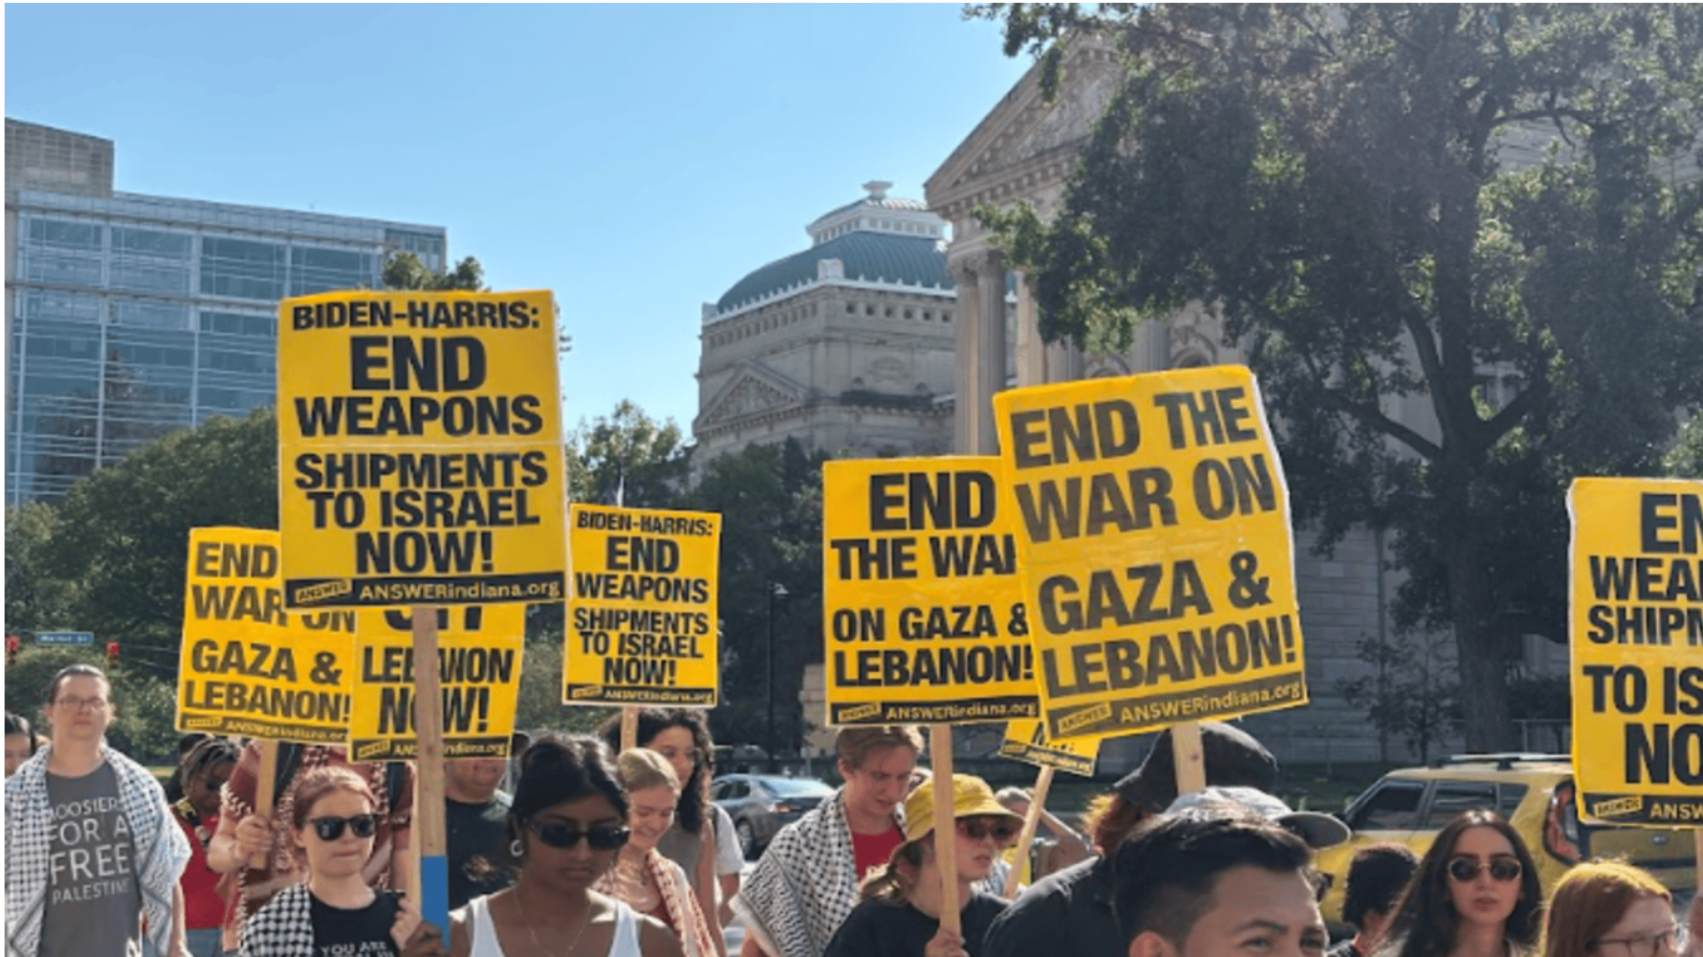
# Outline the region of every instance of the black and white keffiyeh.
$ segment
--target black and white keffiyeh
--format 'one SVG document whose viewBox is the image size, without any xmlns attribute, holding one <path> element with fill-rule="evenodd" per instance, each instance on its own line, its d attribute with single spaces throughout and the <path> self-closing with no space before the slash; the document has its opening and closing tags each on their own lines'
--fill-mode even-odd
<svg viewBox="0 0 1703 957">
<path fill-rule="evenodd" d="M 6 863 L 6 952 L 9 957 L 37 957 L 50 880 L 52 817 L 47 785 L 47 767 L 52 749 L 50 744 L 22 765 L 5 783 Z M 102 743 L 99 753 L 115 771 L 120 806 L 134 843 L 138 883 L 150 941 L 159 953 L 170 953 L 174 891 L 192 852 L 187 837 L 172 817 L 160 785 L 146 769 Z"/>
<path fill-rule="evenodd" d="M 834 934 L 858 902 L 859 879 L 851 833 L 844 811 L 844 788 L 840 789 L 830 798 L 781 830 L 764 852 L 748 880 L 744 882 L 732 906 L 745 918 L 748 931 L 773 957 L 821 957 Z M 992 872 L 974 889 L 999 895 L 1010 867 L 996 858 Z"/>
<path fill-rule="evenodd" d="M 280 891 L 264 906 L 245 921 L 240 936 L 239 957 L 313 957 L 314 931 L 309 890 L 305 885 L 297 884 Z"/>
</svg>

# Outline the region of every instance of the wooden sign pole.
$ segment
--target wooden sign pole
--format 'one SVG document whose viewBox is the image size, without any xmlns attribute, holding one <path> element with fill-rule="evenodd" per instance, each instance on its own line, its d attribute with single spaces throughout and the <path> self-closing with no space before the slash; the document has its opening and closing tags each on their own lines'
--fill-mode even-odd
<svg viewBox="0 0 1703 957">
<path fill-rule="evenodd" d="M 260 766 L 256 783 L 256 796 L 255 813 L 264 816 L 271 816 L 277 797 L 275 790 L 279 743 L 274 740 L 261 740 L 260 745 Z M 265 869 L 267 862 L 267 851 L 261 851 L 252 856 L 249 861 L 249 868 L 260 870 Z M 273 822 L 275 829 L 278 822 Z"/>
<path fill-rule="evenodd" d="M 958 887 L 953 776 L 952 729 L 950 725 L 932 725 L 930 745 L 934 788 L 934 844 L 936 860 L 943 881 L 940 925 L 961 934 L 960 910 L 963 902 L 958 899 Z"/>
<path fill-rule="evenodd" d="M 438 646 L 438 617 L 436 607 L 414 607 L 412 615 L 415 691 L 415 727 L 419 744 L 415 765 L 416 810 L 412 831 L 421 880 L 409 889 L 420 903 L 423 918 L 443 929 L 448 929 L 448 875 L 442 708 Z"/>
<path fill-rule="evenodd" d="M 1173 758 L 1177 780 L 1178 795 L 1202 791 L 1206 786 L 1206 774 L 1199 722 L 1185 722 L 1173 726 L 1171 730 L 1173 743 Z"/>
<path fill-rule="evenodd" d="M 638 733 L 639 709 L 633 706 L 622 707 L 620 743 L 622 752 L 632 749 L 638 745 L 637 737 Z M 686 782 L 680 782 L 683 786 Z"/>
<path fill-rule="evenodd" d="M 1002 889 L 1002 896 L 1008 900 L 1014 899 L 1021 878 L 1023 862 L 1027 859 L 1055 772 L 1054 767 L 1046 766 L 1039 770 L 1026 817 L 1017 844 L 1012 868 Z"/>
</svg>

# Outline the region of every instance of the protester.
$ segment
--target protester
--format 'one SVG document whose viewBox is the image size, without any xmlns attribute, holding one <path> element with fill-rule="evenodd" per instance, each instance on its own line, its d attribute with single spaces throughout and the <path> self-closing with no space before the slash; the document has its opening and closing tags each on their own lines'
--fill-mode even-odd
<svg viewBox="0 0 1703 957">
<path fill-rule="evenodd" d="M 174 825 L 160 786 L 147 770 L 106 745 L 105 733 L 116 712 L 110 703 L 111 684 L 97 667 L 76 663 L 59 671 L 44 691 L 44 715 L 50 728 L 50 742 L 5 781 L 5 882 L 7 953 L 32 957 L 122 957 L 139 949 L 144 919 L 148 939 L 157 952 L 178 957 L 185 953 L 182 891 L 178 882 L 192 851 L 182 831 Z"/>
<path fill-rule="evenodd" d="M 1418 867 L 1419 858 L 1412 850 L 1401 844 L 1386 842 L 1361 847 L 1353 856 L 1346 877 L 1342 919 L 1356 928 L 1356 935 L 1331 948 L 1326 957 L 1371 957 L 1383 941 L 1402 893 Z"/>
<path fill-rule="evenodd" d="M 681 946 L 671 931 L 661 922 L 593 889 L 595 883 L 613 864 L 620 848 L 627 842 L 629 803 L 603 742 L 590 736 L 540 732 L 522 757 L 509 820 L 510 842 L 500 863 L 519 872 L 511 886 L 492 895 L 475 898 L 451 916 L 451 957 L 682 957 Z"/>
<path fill-rule="evenodd" d="M 164 790 L 168 804 L 175 804 L 185 797 L 182 775 L 182 762 L 192 750 L 203 741 L 213 736 L 204 732 L 190 732 L 180 737 L 177 750 L 178 761 L 164 785 Z"/>
<path fill-rule="evenodd" d="M 239 957 L 329 957 L 333 955 L 400 955 L 407 944 L 423 929 L 418 906 L 395 891 L 373 889 L 361 871 L 370 856 L 377 827 L 376 801 L 370 786 L 359 773 L 346 766 L 321 766 L 299 776 L 294 786 L 290 820 L 292 848 L 306 881 L 281 890 L 243 925 Z"/>
<path fill-rule="evenodd" d="M 1484 808 L 1462 813 L 1439 831 L 1403 896 L 1379 957 L 1521 957 L 1534 947 L 1538 929 L 1536 917 L 1543 900 L 1534 863 L 1520 835 L 1498 813 Z"/>
<path fill-rule="evenodd" d="M 27 719 L 8 711 L 5 715 L 4 734 L 5 760 L 5 777 L 10 778 L 23 763 L 36 753 L 36 749 L 33 731 Z"/>
<path fill-rule="evenodd" d="M 959 933 L 941 925 L 944 885 L 936 854 L 938 835 L 934 820 L 935 789 L 940 779 L 932 778 L 911 792 L 904 802 L 906 842 L 894 852 L 888 863 L 863 883 L 860 903 L 844 920 L 827 946 L 825 957 L 981 957 L 988 927 L 1007 905 L 1001 897 L 974 890 L 974 883 L 987 879 L 1000 853 L 1022 826 L 1022 819 L 1002 806 L 984 780 L 968 775 L 951 776 L 957 883 L 957 899 L 961 904 Z"/>
<path fill-rule="evenodd" d="M 1294 832 L 1261 819 L 1193 812 L 1167 816 L 1127 840 L 1115 853 L 1115 913 L 1122 930 L 1120 946 L 1101 953 L 1131 957 L 1166 957 L 1256 954 L 1260 957 L 1319 957 L 1328 936 L 1316 904 L 1310 849 Z M 1051 956 L 1055 949 L 1030 952 Z"/>
<path fill-rule="evenodd" d="M 692 882 L 706 917 L 714 917 L 718 941 L 720 926 L 732 919 L 731 902 L 739 890 L 744 858 L 731 816 L 707 798 L 715 747 L 702 711 L 688 708 L 664 709 L 649 708 L 638 710 L 636 745 L 659 753 L 671 763 L 681 784 L 675 823 L 658 845 L 659 852 L 679 865 Z M 620 715 L 615 715 L 598 729 L 612 750 L 620 751 Z M 714 840 L 713 873 L 700 880 L 700 866 L 707 837 Z M 706 836 L 705 823 L 711 826 Z"/>
<path fill-rule="evenodd" d="M 208 865 L 218 873 L 235 876 L 234 897 L 223 924 L 224 948 L 235 951 L 243 922 L 281 890 L 301 881 L 300 860 L 292 851 L 293 841 L 288 825 L 293 818 L 294 782 L 317 767 L 350 766 L 366 781 L 374 797 L 377 825 L 369 856 L 361 870 L 371 888 L 405 890 L 404 877 L 409 871 L 408 849 L 413 797 L 413 771 L 407 763 L 397 762 L 381 765 L 348 762 L 343 747 L 279 744 L 274 792 L 276 803 L 273 815 L 255 814 L 262 743 L 255 740 L 244 749 L 224 791 L 219 825 L 207 850 Z M 256 855 L 263 856 L 259 868 L 249 864 Z"/>
<path fill-rule="evenodd" d="M 1352 833 L 1341 820 L 1333 816 L 1317 812 L 1293 810 L 1279 798 L 1258 789 L 1239 786 L 1218 786 L 1214 785 L 1195 792 L 1179 795 L 1166 810 L 1166 815 L 1193 814 L 1224 817 L 1245 816 L 1258 817 L 1293 832 L 1314 850 L 1334 846 L 1348 841 Z"/>
<path fill-rule="evenodd" d="M 1039 809 L 1038 826 L 1028 857 L 1020 862 L 1016 860 L 1016 846 L 1009 847 L 1002 853 L 1002 860 L 1018 868 L 1020 884 L 1028 885 L 1040 878 L 1086 859 L 1092 853 L 1086 841 L 1075 830 L 1051 813 L 1044 806 Z M 1020 817 L 1027 818 L 1032 800 L 1031 792 L 1017 787 L 1008 787 L 1000 790 L 995 796 L 1001 805 Z M 1042 826 L 1053 836 L 1045 838 L 1038 830 Z"/>
<path fill-rule="evenodd" d="M 1543 947 L 1544 957 L 1676 957 L 1681 926 L 1674 921 L 1671 893 L 1649 873 L 1620 861 L 1592 861 L 1570 868 L 1556 884 L 1549 901 Z"/>
<path fill-rule="evenodd" d="M 594 889 L 623 901 L 638 912 L 660 919 L 679 937 L 685 957 L 712 957 L 717 950 L 697 897 L 682 867 L 658 852 L 658 843 L 673 825 L 681 787 L 673 766 L 657 752 L 637 747 L 618 755 L 619 775 L 629 801 L 627 821 L 631 836 L 618 853 L 614 867 L 600 878 Z"/>
<path fill-rule="evenodd" d="M 1114 886 L 1113 858 L 1122 842 L 1140 825 L 1163 812 L 1178 796 L 1171 731 L 1161 733 L 1141 766 L 1115 784 L 1111 793 L 1096 800 L 1089 808 L 1085 828 L 1097 855 L 1042 879 L 1027 890 L 996 920 L 988 936 L 987 957 L 1028 957 L 1039 953 L 1054 957 L 1091 957 L 1122 952 L 1122 941 L 1113 912 Z M 1268 792 L 1275 787 L 1278 771 L 1277 761 L 1256 739 L 1236 727 L 1217 722 L 1203 722 L 1200 727 L 1206 779 L 1209 784 L 1245 786 Z"/>
<path fill-rule="evenodd" d="M 222 876 L 208 867 L 206 851 L 219 822 L 222 789 L 235 767 L 241 749 L 228 739 L 204 736 L 180 760 L 178 775 L 185 795 L 171 805 L 173 815 L 189 842 L 192 854 L 180 880 L 184 902 L 187 946 L 193 957 L 219 957 L 223 954 L 222 935 L 225 901 L 217 890 Z"/>
<path fill-rule="evenodd" d="M 509 885 L 506 873 L 490 866 L 489 861 L 507 839 L 507 823 L 511 800 L 509 795 L 498 788 L 508 763 L 505 757 L 446 760 L 443 765 L 446 814 L 448 881 L 448 900 L 450 909 L 458 909 L 473 897 L 494 893 Z"/>
<path fill-rule="evenodd" d="M 780 831 L 767 848 L 735 902 L 735 910 L 745 919 L 746 935 L 741 957 L 820 957 L 839 926 L 857 904 L 859 883 L 869 872 L 888 863 L 894 850 L 905 842 L 897 816 L 924 740 L 915 726 L 874 726 L 843 729 L 836 741 L 837 768 L 845 782 L 841 789 Z"/>
</svg>

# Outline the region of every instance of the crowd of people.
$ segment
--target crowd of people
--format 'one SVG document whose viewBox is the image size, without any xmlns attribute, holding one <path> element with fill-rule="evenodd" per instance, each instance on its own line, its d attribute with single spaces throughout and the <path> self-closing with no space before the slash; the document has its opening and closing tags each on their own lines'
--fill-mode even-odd
<svg viewBox="0 0 1703 957">
<path fill-rule="evenodd" d="M 1673 894 L 1645 871 L 1618 861 L 1587 861 L 1570 868 L 1545 899 L 1532 856 L 1518 832 L 1492 809 L 1467 810 L 1440 831 L 1422 857 L 1398 843 L 1361 847 L 1348 867 L 1342 916 L 1354 933 L 1330 945 L 1313 854 L 1350 838 L 1336 817 L 1292 809 L 1274 795 L 1278 763 L 1260 742 L 1229 724 L 1201 724 L 1206 790 L 1179 795 L 1171 734 L 1161 734 L 1144 762 L 1088 807 L 1083 834 L 1039 808 L 1048 847 L 1019 861 L 1011 853 L 1032 798 L 969 775 L 929 776 L 918 729 L 900 726 L 843 729 L 836 745 L 841 788 L 778 833 L 741 886 L 742 856 L 728 815 L 707 798 L 714 748 L 701 711 L 643 709 L 635 746 L 622 751 L 618 718 L 590 736 L 547 732 L 517 741 L 512 758 L 454 760 L 444 766 L 452 912 L 448 929 L 432 926 L 408 895 L 414 778 L 408 765 L 351 763 L 340 747 L 278 747 L 271 811 L 258 811 L 262 749 L 200 734 L 184 738 L 179 769 L 166 786 L 104 741 L 113 714 L 108 681 L 96 667 L 75 664 L 55 676 L 43 695 L 44 738 L 22 716 L 6 715 L 6 954 L 10 957 L 367 957 L 727 957 L 722 927 L 737 916 L 746 928 L 741 957 L 1594 957 L 1703 957 L 1703 903 L 1676 922 Z M 940 860 L 944 840 L 953 848 L 956 888 L 948 887 Z M 937 790 L 949 794 L 951 820 L 937 820 Z M 948 898 L 957 902 L 957 921 L 942 920 Z"/>
</svg>

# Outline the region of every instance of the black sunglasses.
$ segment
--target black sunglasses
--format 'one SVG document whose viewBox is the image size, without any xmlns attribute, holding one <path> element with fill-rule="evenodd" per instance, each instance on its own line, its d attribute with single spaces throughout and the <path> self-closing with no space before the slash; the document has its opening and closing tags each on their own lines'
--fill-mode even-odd
<svg viewBox="0 0 1703 957">
<path fill-rule="evenodd" d="M 1001 843 L 1010 841 L 1017 830 L 1007 822 L 993 822 L 984 820 L 964 819 L 957 821 L 957 830 L 972 841 L 981 841 L 991 834 Z"/>
<path fill-rule="evenodd" d="M 630 831 L 627 827 L 609 824 L 599 824 L 583 831 L 573 824 L 556 822 L 540 824 L 536 822 L 529 822 L 527 826 L 547 845 L 561 849 L 573 848 L 583 837 L 593 849 L 608 851 L 622 847 L 630 838 Z"/>
<path fill-rule="evenodd" d="M 331 842 L 339 839 L 343 835 L 345 824 L 356 838 L 366 839 L 374 835 L 377 821 L 375 814 L 365 813 L 346 818 L 338 817 L 322 817 L 309 820 L 316 834 L 322 841 Z"/>
<path fill-rule="evenodd" d="M 1449 862 L 1448 872 L 1455 881 L 1465 883 L 1474 880 L 1481 871 L 1488 869 L 1491 877 L 1498 882 L 1506 883 L 1520 878 L 1523 872 L 1522 866 L 1517 859 L 1505 858 L 1496 858 L 1484 863 L 1467 857 L 1456 857 Z"/>
</svg>

